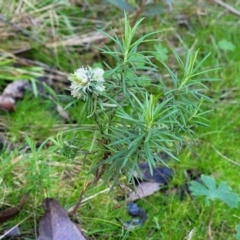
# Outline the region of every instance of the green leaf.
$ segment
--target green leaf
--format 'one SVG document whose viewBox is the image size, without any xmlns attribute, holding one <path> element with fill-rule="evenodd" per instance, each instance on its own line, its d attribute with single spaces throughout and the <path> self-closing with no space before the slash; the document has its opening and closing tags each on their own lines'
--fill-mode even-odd
<svg viewBox="0 0 240 240">
<path fill-rule="evenodd" d="M 239 223 L 236 227 L 237 234 L 236 235 L 236 239 L 239 240 L 240 240 L 240 225 Z"/>
<path fill-rule="evenodd" d="M 128 61 L 130 61 L 130 62 L 135 64 L 136 66 L 140 66 L 140 67 L 145 65 L 146 63 L 145 57 L 141 54 L 137 53 L 134 53 L 129 57 Z"/>
<path fill-rule="evenodd" d="M 166 62 L 164 61 L 168 60 L 168 49 L 164 46 L 161 44 L 156 44 L 155 43 L 154 48 L 157 51 L 154 54 L 157 60 L 159 60 L 161 62 Z"/>
<path fill-rule="evenodd" d="M 206 205 L 209 205 L 209 200 L 216 201 L 214 200 L 218 199 L 222 201 L 232 208 L 237 207 L 238 203 L 238 194 L 233 192 L 231 188 L 227 185 L 227 183 L 222 181 L 217 189 L 215 179 L 210 176 L 208 176 L 202 175 L 201 178 L 203 182 L 203 184 L 200 183 L 196 181 L 192 181 L 191 184 L 190 189 L 192 193 L 193 196 L 205 196 L 206 198 Z"/>
<path fill-rule="evenodd" d="M 224 39 L 218 42 L 218 44 L 219 48 L 225 51 L 234 51 L 235 49 L 235 45 L 233 45 L 233 43 L 225 39 Z"/>
<path fill-rule="evenodd" d="M 146 87 L 151 85 L 151 81 L 153 81 L 148 77 L 150 76 L 145 75 L 141 75 L 143 76 L 139 77 L 138 83 L 140 87 L 141 86 Z"/>
<path fill-rule="evenodd" d="M 160 3 L 154 4 L 155 3 L 151 4 L 147 4 L 144 9 L 144 11 L 142 15 L 145 16 L 158 16 L 163 13 L 167 12 L 168 10 L 164 4 L 158 4 Z"/>
<path fill-rule="evenodd" d="M 106 1 L 112 4 L 121 9 L 129 11 L 133 11 L 135 10 L 134 7 L 133 7 L 126 2 L 127 1 L 121 0 L 108 0 Z"/>
</svg>

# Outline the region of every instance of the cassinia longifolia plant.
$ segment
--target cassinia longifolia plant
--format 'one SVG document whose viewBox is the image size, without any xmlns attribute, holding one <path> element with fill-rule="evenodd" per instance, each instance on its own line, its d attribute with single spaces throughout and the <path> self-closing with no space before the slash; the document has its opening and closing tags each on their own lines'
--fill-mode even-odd
<svg viewBox="0 0 240 240">
<path fill-rule="evenodd" d="M 152 32 L 135 39 L 134 35 L 143 19 L 139 20 L 132 28 L 125 14 L 123 31 L 120 38 L 113 30 L 110 35 L 103 31 L 99 31 L 106 36 L 114 43 L 115 47 L 112 49 L 105 45 L 100 49 L 102 54 L 109 55 L 113 62 L 111 66 L 105 63 L 105 71 L 101 68 L 81 67 L 69 76 L 71 95 L 79 101 L 84 101 L 84 106 L 78 113 L 83 116 L 87 113 L 86 118 L 94 120 L 95 124 L 77 128 L 73 131 L 84 131 L 92 133 L 88 154 L 93 160 L 93 169 L 95 173 L 95 183 L 100 177 L 104 177 L 106 181 L 113 180 L 113 185 L 117 183 L 120 176 L 126 176 L 128 181 L 132 179 L 134 171 L 139 171 L 138 165 L 140 161 L 147 161 L 151 171 L 157 163 L 166 164 L 159 153 L 164 153 L 177 161 L 177 155 L 186 138 L 184 136 L 189 135 L 193 141 L 195 125 L 205 125 L 201 105 L 202 101 L 208 98 L 204 93 L 207 88 L 204 84 L 208 79 L 198 77 L 206 72 L 199 71 L 202 64 L 208 56 L 198 62 L 197 57 L 198 52 L 189 51 L 184 64 L 175 51 L 173 53 L 180 67 L 177 75 L 163 63 L 169 73 L 170 79 L 162 80 L 157 66 L 152 62 L 154 53 L 150 51 L 141 51 L 139 45 L 144 43 L 158 41 L 152 37 L 158 32 Z"/>
</svg>

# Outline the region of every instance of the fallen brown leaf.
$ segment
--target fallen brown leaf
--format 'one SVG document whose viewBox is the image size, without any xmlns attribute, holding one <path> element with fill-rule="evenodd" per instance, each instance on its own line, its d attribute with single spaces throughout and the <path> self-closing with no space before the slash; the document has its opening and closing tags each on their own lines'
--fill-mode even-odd
<svg viewBox="0 0 240 240">
<path fill-rule="evenodd" d="M 14 111 L 15 109 L 15 101 L 12 97 L 1 95 L 0 96 L 0 110 Z"/>
<path fill-rule="evenodd" d="M 128 198 L 127 199 L 128 203 L 130 200 L 131 202 L 145 197 L 153 194 L 154 192 L 159 191 L 159 190 L 162 185 L 162 184 L 155 182 L 142 182 L 136 187 L 135 191 L 134 191 L 130 193 Z"/>
<path fill-rule="evenodd" d="M 24 194 L 20 201 L 20 202 L 17 206 L 9 208 L 5 210 L 0 212 L 0 223 L 2 223 L 12 218 L 18 214 L 21 210 L 26 202 L 28 198 L 29 193 L 25 193 L 27 194 Z"/>
<path fill-rule="evenodd" d="M 157 191 L 163 186 L 169 184 L 172 178 L 174 173 L 173 170 L 164 166 L 157 167 L 153 168 L 151 173 L 149 166 L 147 162 L 140 162 L 139 165 L 139 170 L 141 171 L 135 171 L 134 174 L 135 180 L 136 178 L 137 185 L 135 190 L 129 194 L 129 196 L 126 201 L 134 201 L 138 199 L 140 199 L 153 194 Z"/>
<path fill-rule="evenodd" d="M 29 85 L 29 82 L 25 80 L 16 80 L 7 85 L 2 94 L 2 96 L 6 96 L 11 97 L 14 99 L 21 98 L 23 97 L 24 92 Z"/>
<path fill-rule="evenodd" d="M 16 100 L 23 97 L 24 92 L 29 85 L 29 82 L 24 80 L 16 80 L 7 85 L 2 94 L 1 96 L 0 94 L 0 110 L 4 110 L 11 111 L 15 110 L 15 104 Z"/>
<path fill-rule="evenodd" d="M 54 199 L 50 198 L 46 198 L 43 202 L 42 205 L 45 211 L 44 215 L 40 221 L 39 228 L 39 236 L 36 240 L 50 240 L 48 239 L 55 240 L 86 240 L 86 239 L 82 234 L 79 229 L 70 219 L 66 210 L 60 206 L 58 202 Z"/>
</svg>

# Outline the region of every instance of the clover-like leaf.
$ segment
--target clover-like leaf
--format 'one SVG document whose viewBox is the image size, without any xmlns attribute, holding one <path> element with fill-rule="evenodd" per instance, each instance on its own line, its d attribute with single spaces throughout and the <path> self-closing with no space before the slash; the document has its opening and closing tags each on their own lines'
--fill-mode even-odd
<svg viewBox="0 0 240 240">
<path fill-rule="evenodd" d="M 157 60 L 161 61 L 162 62 L 166 62 L 164 61 L 168 60 L 168 50 L 164 45 L 160 44 L 156 44 L 155 43 L 154 48 L 157 51 L 154 54 Z"/>
<path fill-rule="evenodd" d="M 237 234 L 236 235 L 236 239 L 239 240 L 240 240 L 240 225 L 239 223 L 236 227 Z"/>
<path fill-rule="evenodd" d="M 235 44 L 234 46 L 233 43 L 225 39 L 224 39 L 218 42 L 218 44 L 219 48 L 225 51 L 234 51 L 236 47 L 235 48 Z"/>
<path fill-rule="evenodd" d="M 222 201 L 232 208 L 237 207 L 238 203 L 238 194 L 233 192 L 231 188 L 227 185 L 227 183 L 222 181 L 217 188 L 216 185 L 215 179 L 213 177 L 209 176 L 202 175 L 201 178 L 203 184 L 200 183 L 196 181 L 192 181 L 190 186 L 190 190 L 191 190 L 193 196 L 205 196 L 206 198 L 206 205 L 209 205 L 209 200 L 216 201 L 214 200 L 218 199 Z"/>
</svg>

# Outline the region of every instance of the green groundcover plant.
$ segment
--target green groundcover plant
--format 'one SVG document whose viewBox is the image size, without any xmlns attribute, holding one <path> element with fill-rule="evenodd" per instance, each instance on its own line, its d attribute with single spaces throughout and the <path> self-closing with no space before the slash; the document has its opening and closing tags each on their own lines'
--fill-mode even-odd
<svg viewBox="0 0 240 240">
<path fill-rule="evenodd" d="M 226 182 L 221 182 L 217 188 L 216 186 L 216 182 L 214 178 L 210 176 L 201 175 L 201 179 L 203 183 L 203 184 L 196 181 L 192 181 L 191 184 L 190 189 L 192 193 L 192 195 L 197 197 L 204 196 L 205 196 L 206 207 L 210 205 L 209 199 L 210 201 L 211 199 L 211 204 L 209 216 L 208 225 L 208 235 L 210 240 L 214 239 L 213 238 L 212 233 L 212 224 L 214 212 L 214 204 L 217 199 L 225 203 L 231 208 L 235 208 L 238 206 L 239 198 L 237 193 L 233 192 Z M 238 228 L 237 226 L 237 230 L 238 232 Z M 238 235 L 237 238 L 238 240 Z"/>
</svg>

